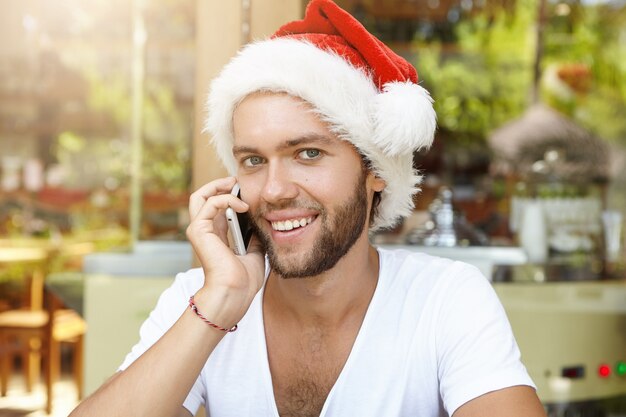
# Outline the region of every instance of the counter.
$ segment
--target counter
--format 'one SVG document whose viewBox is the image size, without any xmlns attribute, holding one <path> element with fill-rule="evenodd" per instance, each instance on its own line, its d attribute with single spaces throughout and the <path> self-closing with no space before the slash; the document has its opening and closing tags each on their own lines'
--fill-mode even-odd
<svg viewBox="0 0 626 417">
<path fill-rule="evenodd" d="M 132 347 L 139 339 L 139 328 L 156 304 L 159 296 L 173 281 L 176 273 L 188 270 L 192 265 L 192 247 L 186 242 L 139 242 L 132 252 L 93 253 L 85 256 L 83 272 L 50 274 L 46 279 L 46 287 L 68 306 L 81 314 L 87 323 L 88 329 L 85 339 L 84 364 L 84 388 L 85 396 L 91 394 L 114 373 Z"/>
</svg>

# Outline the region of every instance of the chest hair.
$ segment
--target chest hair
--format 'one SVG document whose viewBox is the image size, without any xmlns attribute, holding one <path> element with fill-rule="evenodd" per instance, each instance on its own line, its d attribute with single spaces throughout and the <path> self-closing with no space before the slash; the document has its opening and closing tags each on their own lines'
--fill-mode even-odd
<svg viewBox="0 0 626 417">
<path fill-rule="evenodd" d="M 336 381 L 349 355 L 354 339 L 337 343 L 331 343 L 322 337 L 304 337 L 294 344 L 280 344 L 268 347 L 268 352 L 274 392 L 277 408 L 281 417 L 306 417 L 319 416 L 328 395 Z"/>
<path fill-rule="evenodd" d="M 308 417 L 319 416 L 328 395 L 333 385 L 336 378 L 321 377 L 310 370 L 301 370 L 300 375 L 294 375 L 290 378 L 281 384 L 275 384 L 275 394 L 278 411 L 281 417 Z"/>
</svg>

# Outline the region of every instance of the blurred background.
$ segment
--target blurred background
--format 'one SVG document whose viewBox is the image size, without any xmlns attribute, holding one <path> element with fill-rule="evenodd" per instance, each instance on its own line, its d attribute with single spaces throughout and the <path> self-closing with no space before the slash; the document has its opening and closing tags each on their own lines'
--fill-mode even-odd
<svg viewBox="0 0 626 417">
<path fill-rule="evenodd" d="M 1 416 L 30 415 L 55 411 L 64 416 L 80 394 L 89 394 L 113 372 L 137 338 L 137 329 L 175 273 L 193 266 L 192 252 L 184 237 L 189 194 L 200 185 L 225 173 L 202 131 L 208 83 L 242 44 L 271 34 L 281 23 L 303 17 L 306 0 L 4 0 L 0 6 L 0 353 Z M 626 210 L 626 0 L 337 0 L 374 34 L 416 66 L 423 86 L 433 94 L 439 127 L 433 150 L 415 155 L 415 165 L 425 177 L 414 215 L 394 230 L 371 237 L 376 244 L 409 247 L 477 263 L 492 281 L 504 303 L 542 400 L 552 415 L 626 416 L 626 301 L 623 233 Z M 539 341 L 555 348 L 548 358 L 531 346 Z M 545 311 L 532 319 L 529 311 Z M 593 334 L 575 328 L 573 321 Z"/>
</svg>

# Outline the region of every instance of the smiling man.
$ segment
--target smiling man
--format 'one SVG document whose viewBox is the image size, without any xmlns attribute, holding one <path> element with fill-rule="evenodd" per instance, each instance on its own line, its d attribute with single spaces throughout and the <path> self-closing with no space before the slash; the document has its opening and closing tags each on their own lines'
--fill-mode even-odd
<svg viewBox="0 0 626 417">
<path fill-rule="evenodd" d="M 266 251 L 273 273 L 283 278 L 314 277 L 334 267 L 349 251 L 360 237 L 367 246 L 367 230 L 366 226 L 368 205 L 373 196 L 372 191 L 381 192 L 385 184 L 370 172 L 355 148 L 350 142 L 338 139 L 315 114 L 311 106 L 302 100 L 285 94 L 257 94 L 246 97 L 235 111 L 233 120 L 235 143 L 233 154 L 238 162 L 238 179 L 243 192 L 242 197 L 250 206 L 254 228 Z"/>
<path fill-rule="evenodd" d="M 211 84 L 208 127 L 219 155 L 233 176 L 215 180 L 200 188 L 190 199 L 191 222 L 187 233 L 202 267 L 179 275 L 141 328 L 141 337 L 114 377 L 76 409 L 71 416 L 191 416 L 204 404 L 209 416 L 302 416 L 535 417 L 546 416 L 520 358 L 520 354 L 503 310 L 487 280 L 470 265 L 411 252 L 376 249 L 369 244 L 368 233 L 392 226 L 411 212 L 419 178 L 412 168 L 413 151 L 431 145 L 436 121 L 429 94 L 419 86 L 416 70 L 370 34 L 359 23 L 329 0 L 312 0 L 304 20 L 285 24 L 272 38 L 246 46 Z M 228 207 L 250 216 L 255 233 L 246 255 L 238 256 L 228 247 L 225 211 Z M 241 190 L 241 200 L 230 193 L 237 181 Z"/>
</svg>

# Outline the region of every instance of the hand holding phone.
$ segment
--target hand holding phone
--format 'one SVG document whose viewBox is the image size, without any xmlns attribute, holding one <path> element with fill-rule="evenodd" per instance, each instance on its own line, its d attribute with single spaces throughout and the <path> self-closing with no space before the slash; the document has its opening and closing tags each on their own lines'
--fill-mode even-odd
<svg viewBox="0 0 626 417">
<path fill-rule="evenodd" d="M 186 230 L 187 236 L 200 263 L 204 276 L 204 283 L 194 298 L 203 314 L 214 322 L 225 328 L 230 328 L 244 316 L 256 294 L 263 286 L 265 274 L 265 260 L 260 245 L 249 244 L 246 256 L 239 256 L 233 253 L 232 240 L 228 235 L 229 225 L 225 213 L 228 209 L 230 218 L 240 221 L 234 211 L 246 211 L 249 207 L 246 203 L 236 197 L 237 191 L 230 195 L 236 181 L 234 177 L 218 178 L 204 185 L 191 194 L 189 203 L 190 223 Z M 245 249 L 245 231 L 241 234 L 240 249 Z M 241 231 L 240 227 L 233 229 L 234 224 L 231 222 L 231 231 L 236 234 L 235 229 Z"/>
<path fill-rule="evenodd" d="M 234 252 L 238 255 L 245 255 L 247 252 L 247 247 L 252 235 L 252 231 L 250 227 L 250 220 L 247 213 L 237 213 L 232 208 L 228 207 L 225 214 L 232 239 Z M 240 188 L 238 184 L 236 184 L 231 191 L 231 194 L 240 198 Z"/>
</svg>

